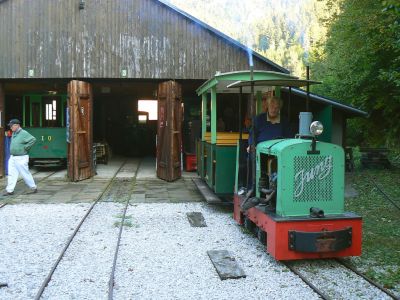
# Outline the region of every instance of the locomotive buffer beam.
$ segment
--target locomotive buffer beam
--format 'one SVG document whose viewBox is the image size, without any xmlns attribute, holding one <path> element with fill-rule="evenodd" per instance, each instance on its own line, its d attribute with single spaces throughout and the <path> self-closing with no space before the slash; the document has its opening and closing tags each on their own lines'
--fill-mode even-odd
<svg viewBox="0 0 400 300">
<path fill-rule="evenodd" d="M 311 253 L 332 252 L 339 251 L 351 247 L 352 243 L 352 229 L 353 228 L 349 227 L 342 230 L 330 231 L 313 232 L 291 231 L 288 232 L 289 244 L 289 249 L 294 251 Z"/>
</svg>

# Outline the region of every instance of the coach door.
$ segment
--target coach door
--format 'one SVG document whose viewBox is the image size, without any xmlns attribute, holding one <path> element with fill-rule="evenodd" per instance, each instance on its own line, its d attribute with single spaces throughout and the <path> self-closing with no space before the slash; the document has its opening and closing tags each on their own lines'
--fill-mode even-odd
<svg viewBox="0 0 400 300">
<path fill-rule="evenodd" d="M 75 181 L 83 180 L 92 177 L 95 173 L 93 161 L 92 144 L 92 90 L 90 84 L 82 81 L 73 80 L 68 85 L 67 118 L 67 123 L 68 161 L 68 176 L 70 180 Z"/>
<path fill-rule="evenodd" d="M 157 138 L 157 176 L 162 179 L 168 181 L 172 181 L 181 177 L 181 150 L 182 142 L 181 131 L 182 111 L 181 104 L 182 102 L 181 85 L 173 81 L 168 81 L 159 84 L 158 91 L 158 115 Z"/>
</svg>

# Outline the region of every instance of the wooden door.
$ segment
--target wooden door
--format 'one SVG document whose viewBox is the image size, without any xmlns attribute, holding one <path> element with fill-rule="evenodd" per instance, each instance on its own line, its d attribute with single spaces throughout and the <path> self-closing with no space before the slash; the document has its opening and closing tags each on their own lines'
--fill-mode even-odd
<svg viewBox="0 0 400 300">
<path fill-rule="evenodd" d="M 90 83 L 74 80 L 68 84 L 67 117 L 67 128 L 68 132 L 67 136 L 68 142 L 68 176 L 70 180 L 75 181 L 83 180 L 92 177 L 95 173 L 93 161 L 92 144 L 93 146 L 92 135 L 92 91 Z"/>
<path fill-rule="evenodd" d="M 5 173 L 4 158 L 5 151 L 4 147 L 4 143 L 5 123 L 4 117 L 5 115 L 4 111 L 5 103 L 5 96 L 4 87 L 2 83 L 0 83 L 0 178 L 4 177 Z"/>
<path fill-rule="evenodd" d="M 162 179 L 168 181 L 173 181 L 181 177 L 181 160 L 182 138 L 181 132 L 182 112 L 182 99 L 181 86 L 179 83 L 172 81 L 168 81 L 159 84 L 158 91 L 158 115 L 157 138 L 157 176 Z"/>
</svg>

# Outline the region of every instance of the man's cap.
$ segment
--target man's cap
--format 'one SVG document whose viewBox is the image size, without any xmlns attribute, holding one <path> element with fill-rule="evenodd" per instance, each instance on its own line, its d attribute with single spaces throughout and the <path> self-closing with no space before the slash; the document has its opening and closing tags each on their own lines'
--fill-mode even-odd
<svg viewBox="0 0 400 300">
<path fill-rule="evenodd" d="M 20 121 L 17 119 L 11 119 L 8 124 L 8 126 L 11 126 L 15 124 L 20 124 Z"/>
</svg>

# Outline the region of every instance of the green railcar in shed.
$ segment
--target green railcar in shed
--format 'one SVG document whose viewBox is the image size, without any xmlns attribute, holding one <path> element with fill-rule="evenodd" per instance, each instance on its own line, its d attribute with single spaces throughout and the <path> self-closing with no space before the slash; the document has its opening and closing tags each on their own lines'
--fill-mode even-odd
<svg viewBox="0 0 400 300">
<path fill-rule="evenodd" d="M 35 144 L 30 151 L 30 163 L 36 166 L 48 167 L 53 166 L 65 166 L 67 162 L 67 141 L 66 116 L 67 95 L 28 94 L 23 96 L 23 125 L 37 140 Z"/>
</svg>

